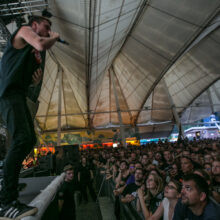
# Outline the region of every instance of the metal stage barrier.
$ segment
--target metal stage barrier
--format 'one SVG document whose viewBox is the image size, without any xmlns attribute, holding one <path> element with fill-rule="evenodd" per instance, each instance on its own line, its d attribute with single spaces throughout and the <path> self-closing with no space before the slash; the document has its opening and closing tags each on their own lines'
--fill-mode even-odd
<svg viewBox="0 0 220 220">
<path fill-rule="evenodd" d="M 34 216 L 30 216 L 22 218 L 22 220 L 34 220 L 51 219 L 55 220 L 58 219 L 58 202 L 56 196 L 59 189 L 59 188 L 64 180 L 64 178 L 65 174 L 63 172 L 60 176 L 54 177 L 37 177 L 20 179 L 20 182 L 24 182 L 27 183 L 27 190 L 21 193 L 20 197 L 19 199 L 24 201 L 24 200 L 28 201 L 29 200 L 31 196 L 33 200 L 28 204 L 34 206 L 38 208 L 38 213 Z M 44 189 L 40 189 L 37 185 L 37 184 L 41 185 L 41 188 L 42 188 L 44 184 Z M 36 195 L 37 191 L 39 193 Z M 35 198 L 33 199 L 33 195 Z M 29 186 L 29 191 L 28 189 Z"/>
<path fill-rule="evenodd" d="M 27 183 L 27 188 L 22 192 L 20 194 L 19 200 L 25 203 L 38 208 L 38 213 L 34 216 L 29 216 L 21 219 L 24 220 L 47 220 L 49 219 L 58 220 L 59 213 L 58 212 L 58 202 L 57 193 L 62 183 L 63 183 L 65 174 L 63 172 L 60 176 L 54 177 L 56 176 L 38 177 L 24 178 L 20 178 L 20 182 Z M 96 170 L 96 178 L 95 176 L 96 189 L 99 197 L 107 197 L 111 200 L 114 205 L 114 212 L 116 219 L 125 220 L 144 220 L 143 215 L 136 210 L 136 200 L 128 204 L 125 204 L 120 201 L 120 197 L 115 197 L 113 193 L 114 187 L 115 189 L 115 184 L 112 179 L 106 180 L 105 178 L 105 174 L 101 174 L 100 170 Z"/>
<path fill-rule="evenodd" d="M 136 210 L 136 200 L 135 200 L 128 204 L 125 204 L 121 202 L 121 198 L 120 196 L 116 198 L 114 195 L 113 191 L 115 187 L 115 184 L 113 180 L 112 179 L 106 180 L 105 177 L 106 177 L 105 174 L 101 174 L 100 171 L 105 171 L 103 169 L 99 170 L 97 170 L 96 181 L 96 186 L 99 193 L 99 196 L 102 197 L 106 196 L 109 197 L 114 204 L 115 209 L 114 212 L 116 213 L 114 213 L 117 220 L 143 220 L 144 218 L 144 216 Z"/>
</svg>

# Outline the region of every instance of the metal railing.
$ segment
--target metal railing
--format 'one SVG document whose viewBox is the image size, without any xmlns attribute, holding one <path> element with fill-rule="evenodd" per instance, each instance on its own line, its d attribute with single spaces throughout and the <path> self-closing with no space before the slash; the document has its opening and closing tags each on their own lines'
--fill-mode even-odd
<svg viewBox="0 0 220 220">
<path fill-rule="evenodd" d="M 98 171 L 96 179 L 97 187 L 99 192 L 99 196 L 105 196 L 109 197 L 114 204 L 115 206 L 115 215 L 116 219 L 125 220 L 142 220 L 144 219 L 142 214 L 137 211 L 136 206 L 136 200 L 135 200 L 130 203 L 126 204 L 121 202 L 121 196 L 117 197 L 115 197 L 113 191 L 115 187 L 115 184 L 113 180 L 111 179 L 107 180 L 105 179 L 106 175 L 104 174 L 102 174 Z"/>
<path fill-rule="evenodd" d="M 46 210 L 51 203 L 55 197 L 59 188 L 63 182 L 64 180 L 65 175 L 63 172 L 61 175 L 56 177 L 38 196 L 28 205 L 36 207 L 38 208 L 38 211 L 36 215 L 34 216 L 30 216 L 22 218 L 22 220 L 40 220 L 44 214 Z"/>
</svg>

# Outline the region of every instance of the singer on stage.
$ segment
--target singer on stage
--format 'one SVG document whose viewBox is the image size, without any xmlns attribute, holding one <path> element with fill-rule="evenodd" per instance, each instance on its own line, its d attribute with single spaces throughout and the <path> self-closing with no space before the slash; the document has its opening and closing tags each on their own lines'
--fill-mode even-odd
<svg viewBox="0 0 220 220">
<path fill-rule="evenodd" d="M 0 192 L 0 220 L 3 217 L 7 217 L 11 219 L 24 217 L 29 215 L 33 215 L 37 212 L 37 208 L 28 206 L 17 201 L 18 195 L 18 180 L 22 162 L 32 149 L 36 142 L 36 138 L 32 119 L 26 103 L 26 98 L 31 84 L 38 85 L 41 83 L 44 64 L 45 62 L 45 50 L 50 49 L 59 38 L 59 34 L 51 31 L 51 21 L 46 18 L 38 16 L 32 16 L 28 25 L 22 26 L 15 31 L 8 42 L 0 64 L 0 113 L 7 126 L 11 139 L 11 145 L 7 153 L 4 163 L 3 172 L 4 172 L 2 189 Z"/>
</svg>

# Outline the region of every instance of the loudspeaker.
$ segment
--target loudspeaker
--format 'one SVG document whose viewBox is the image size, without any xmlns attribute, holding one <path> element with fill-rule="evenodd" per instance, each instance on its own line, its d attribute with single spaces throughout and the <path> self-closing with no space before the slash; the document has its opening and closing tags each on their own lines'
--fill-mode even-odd
<svg viewBox="0 0 220 220">
<path fill-rule="evenodd" d="M 79 165 L 80 160 L 79 149 L 79 145 L 76 144 L 74 145 L 56 146 L 55 149 L 55 151 L 58 151 L 58 154 L 56 156 L 56 173 L 59 174 L 63 172 L 63 170 L 64 166 L 68 164 L 72 164 L 74 167 L 78 167 Z"/>
<path fill-rule="evenodd" d="M 67 145 L 63 146 L 64 158 L 64 163 L 66 164 L 71 163 L 69 164 L 73 164 L 74 167 L 77 167 L 79 164 L 80 160 L 79 149 L 79 145 L 77 144 L 73 145 Z"/>
</svg>

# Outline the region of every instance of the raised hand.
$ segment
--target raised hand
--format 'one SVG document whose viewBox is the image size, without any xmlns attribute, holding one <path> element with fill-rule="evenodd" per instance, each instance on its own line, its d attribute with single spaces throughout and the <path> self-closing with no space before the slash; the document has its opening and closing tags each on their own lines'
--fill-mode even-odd
<svg viewBox="0 0 220 220">
<path fill-rule="evenodd" d="M 50 37 L 52 38 L 59 39 L 59 37 L 60 37 L 58 33 L 50 31 L 49 34 Z"/>
<path fill-rule="evenodd" d="M 144 196 L 144 192 L 143 187 L 140 187 L 137 191 L 139 198 L 143 198 Z"/>
</svg>

